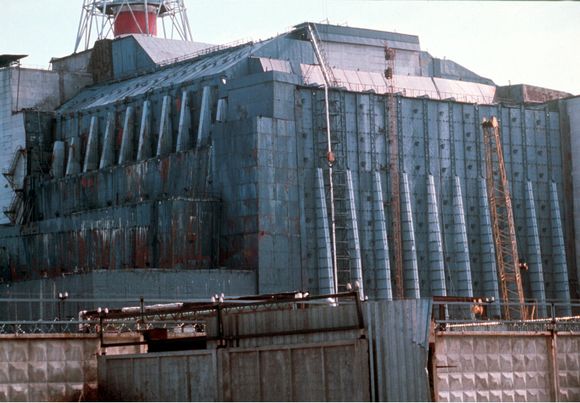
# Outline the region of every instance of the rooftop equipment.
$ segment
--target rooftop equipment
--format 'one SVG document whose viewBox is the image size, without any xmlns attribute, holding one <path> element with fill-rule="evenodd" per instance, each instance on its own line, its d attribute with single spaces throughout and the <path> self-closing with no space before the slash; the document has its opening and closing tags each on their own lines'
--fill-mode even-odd
<svg viewBox="0 0 580 403">
<path fill-rule="evenodd" d="M 191 42 L 192 37 L 184 3 L 184 0 L 84 0 L 75 47 L 75 52 L 89 49 L 92 44 L 91 39 L 100 40 L 112 36 L 117 37 L 132 34 L 142 34 L 152 36 L 157 36 L 159 31 L 167 39 L 178 39 Z M 158 19 L 161 19 L 161 30 L 158 29 Z M 171 22 L 166 26 L 165 19 Z M 79 48 L 84 44 L 84 49 Z"/>
</svg>

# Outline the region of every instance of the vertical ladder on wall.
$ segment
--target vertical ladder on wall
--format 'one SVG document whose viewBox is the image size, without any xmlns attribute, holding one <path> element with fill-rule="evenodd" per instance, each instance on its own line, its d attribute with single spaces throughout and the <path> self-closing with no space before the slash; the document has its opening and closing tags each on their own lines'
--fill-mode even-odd
<svg viewBox="0 0 580 403">
<path fill-rule="evenodd" d="M 331 139 L 332 149 L 335 156 L 335 160 L 332 166 L 333 201 L 328 200 L 334 207 L 334 218 L 336 267 L 338 291 L 346 291 L 347 284 L 351 282 L 352 278 L 351 273 L 351 249 L 352 245 L 349 244 L 349 226 L 348 222 L 349 218 L 348 211 L 349 206 L 347 182 L 346 149 L 345 145 L 346 141 L 345 131 L 346 125 L 346 114 L 342 107 L 343 101 L 339 95 L 338 99 L 334 99 L 329 102 L 329 109 L 331 129 Z"/>
<path fill-rule="evenodd" d="M 400 177 L 399 166 L 398 125 L 397 101 L 395 95 L 394 75 L 395 61 L 395 49 L 388 47 L 385 43 L 385 55 L 386 65 L 385 76 L 387 83 L 387 105 L 389 154 L 389 168 L 391 184 L 391 194 L 390 203 L 392 234 L 392 241 L 394 257 L 394 297 L 400 299 L 404 299 L 404 280 L 403 257 L 403 248 L 401 218 Z"/>
<path fill-rule="evenodd" d="M 499 124 L 495 116 L 489 120 L 484 119 L 482 124 L 484 137 L 486 164 L 486 177 L 492 229 L 495 245 L 498 275 L 499 279 L 504 319 L 508 320 L 527 319 L 519 262 L 513 212 L 502 147 Z"/>
<path fill-rule="evenodd" d="M 318 31 L 315 24 L 308 24 L 309 37 L 324 78 L 324 99 L 319 100 L 316 108 L 319 145 L 321 157 L 325 162 L 325 182 L 327 201 L 329 207 L 335 290 L 336 292 L 345 291 L 352 278 L 351 271 L 351 261 L 348 232 L 348 195 L 346 169 L 346 159 L 345 112 L 343 108 L 344 103 L 341 94 L 337 94 L 331 99 L 329 88 L 339 86 L 327 61 L 327 57 L 322 47 Z"/>
</svg>

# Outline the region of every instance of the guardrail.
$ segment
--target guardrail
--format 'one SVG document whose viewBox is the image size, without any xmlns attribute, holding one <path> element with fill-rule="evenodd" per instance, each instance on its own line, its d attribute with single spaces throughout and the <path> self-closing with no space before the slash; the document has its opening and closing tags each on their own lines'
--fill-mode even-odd
<svg viewBox="0 0 580 403">
<path fill-rule="evenodd" d="M 308 293 L 294 292 L 253 296 L 224 298 L 223 294 L 207 299 L 190 300 L 152 299 L 84 299 L 70 298 L 66 292 L 59 293 L 57 298 L 0 298 L 0 334 L 77 333 L 114 333 L 135 332 L 158 328 L 163 328 L 175 333 L 205 334 L 208 320 L 217 320 L 219 331 L 223 315 L 227 314 L 267 310 L 304 308 L 308 305 L 334 305 L 346 303 L 356 303 L 358 307 L 359 327 L 364 327 L 360 297 L 357 291 L 312 297 Z"/>
<path fill-rule="evenodd" d="M 361 305 L 356 292 L 319 296 L 313 296 L 298 292 L 258 296 L 225 298 L 217 295 L 210 300 L 137 299 L 87 299 L 69 298 L 67 293 L 59 293 L 57 298 L 0 298 L 0 334 L 77 333 L 96 333 L 105 332 L 118 333 L 142 331 L 154 328 L 163 328 L 175 333 L 205 333 L 208 320 L 219 320 L 218 316 L 230 313 L 277 309 L 295 309 L 310 305 L 355 303 Z M 496 330 L 557 331 L 580 331 L 580 301 L 567 302 L 555 301 L 542 304 L 529 302 L 523 305 L 527 313 L 527 318 L 513 317 L 509 319 L 501 318 L 505 306 L 518 304 L 508 304 L 479 298 L 461 298 L 433 297 L 432 319 L 438 331 Z"/>
<path fill-rule="evenodd" d="M 471 301 L 439 301 L 435 299 L 433 303 L 433 321 L 438 331 L 466 331 L 470 330 L 477 331 L 495 331 L 499 330 L 512 331 L 580 331 L 580 302 L 576 301 L 572 302 L 556 301 L 543 303 L 527 302 L 521 305 L 517 303 L 505 303 L 475 298 Z M 508 319 L 501 316 L 506 307 L 515 308 L 525 311 L 527 315 Z"/>
</svg>

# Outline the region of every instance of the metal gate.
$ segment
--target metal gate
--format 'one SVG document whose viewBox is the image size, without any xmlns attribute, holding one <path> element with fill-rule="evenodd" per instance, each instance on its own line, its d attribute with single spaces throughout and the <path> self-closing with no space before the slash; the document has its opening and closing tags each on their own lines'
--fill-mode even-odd
<svg viewBox="0 0 580 403">
<path fill-rule="evenodd" d="M 118 401 L 337 401 L 370 401 L 368 358 L 368 342 L 363 339 L 298 345 L 249 348 L 219 349 L 131 355 L 99 356 L 99 388 L 102 399 Z"/>
</svg>

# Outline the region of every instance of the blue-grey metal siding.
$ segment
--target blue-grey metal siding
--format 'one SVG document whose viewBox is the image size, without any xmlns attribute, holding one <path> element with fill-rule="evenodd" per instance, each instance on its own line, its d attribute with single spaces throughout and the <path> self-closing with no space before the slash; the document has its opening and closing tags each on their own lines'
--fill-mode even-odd
<svg viewBox="0 0 580 403">
<path fill-rule="evenodd" d="M 402 300 L 392 301 L 368 302 L 365 307 L 365 317 L 369 340 L 370 362 L 372 376 L 372 400 L 377 401 L 431 401 L 428 373 L 429 335 L 430 330 L 431 304 L 430 300 Z"/>
</svg>

